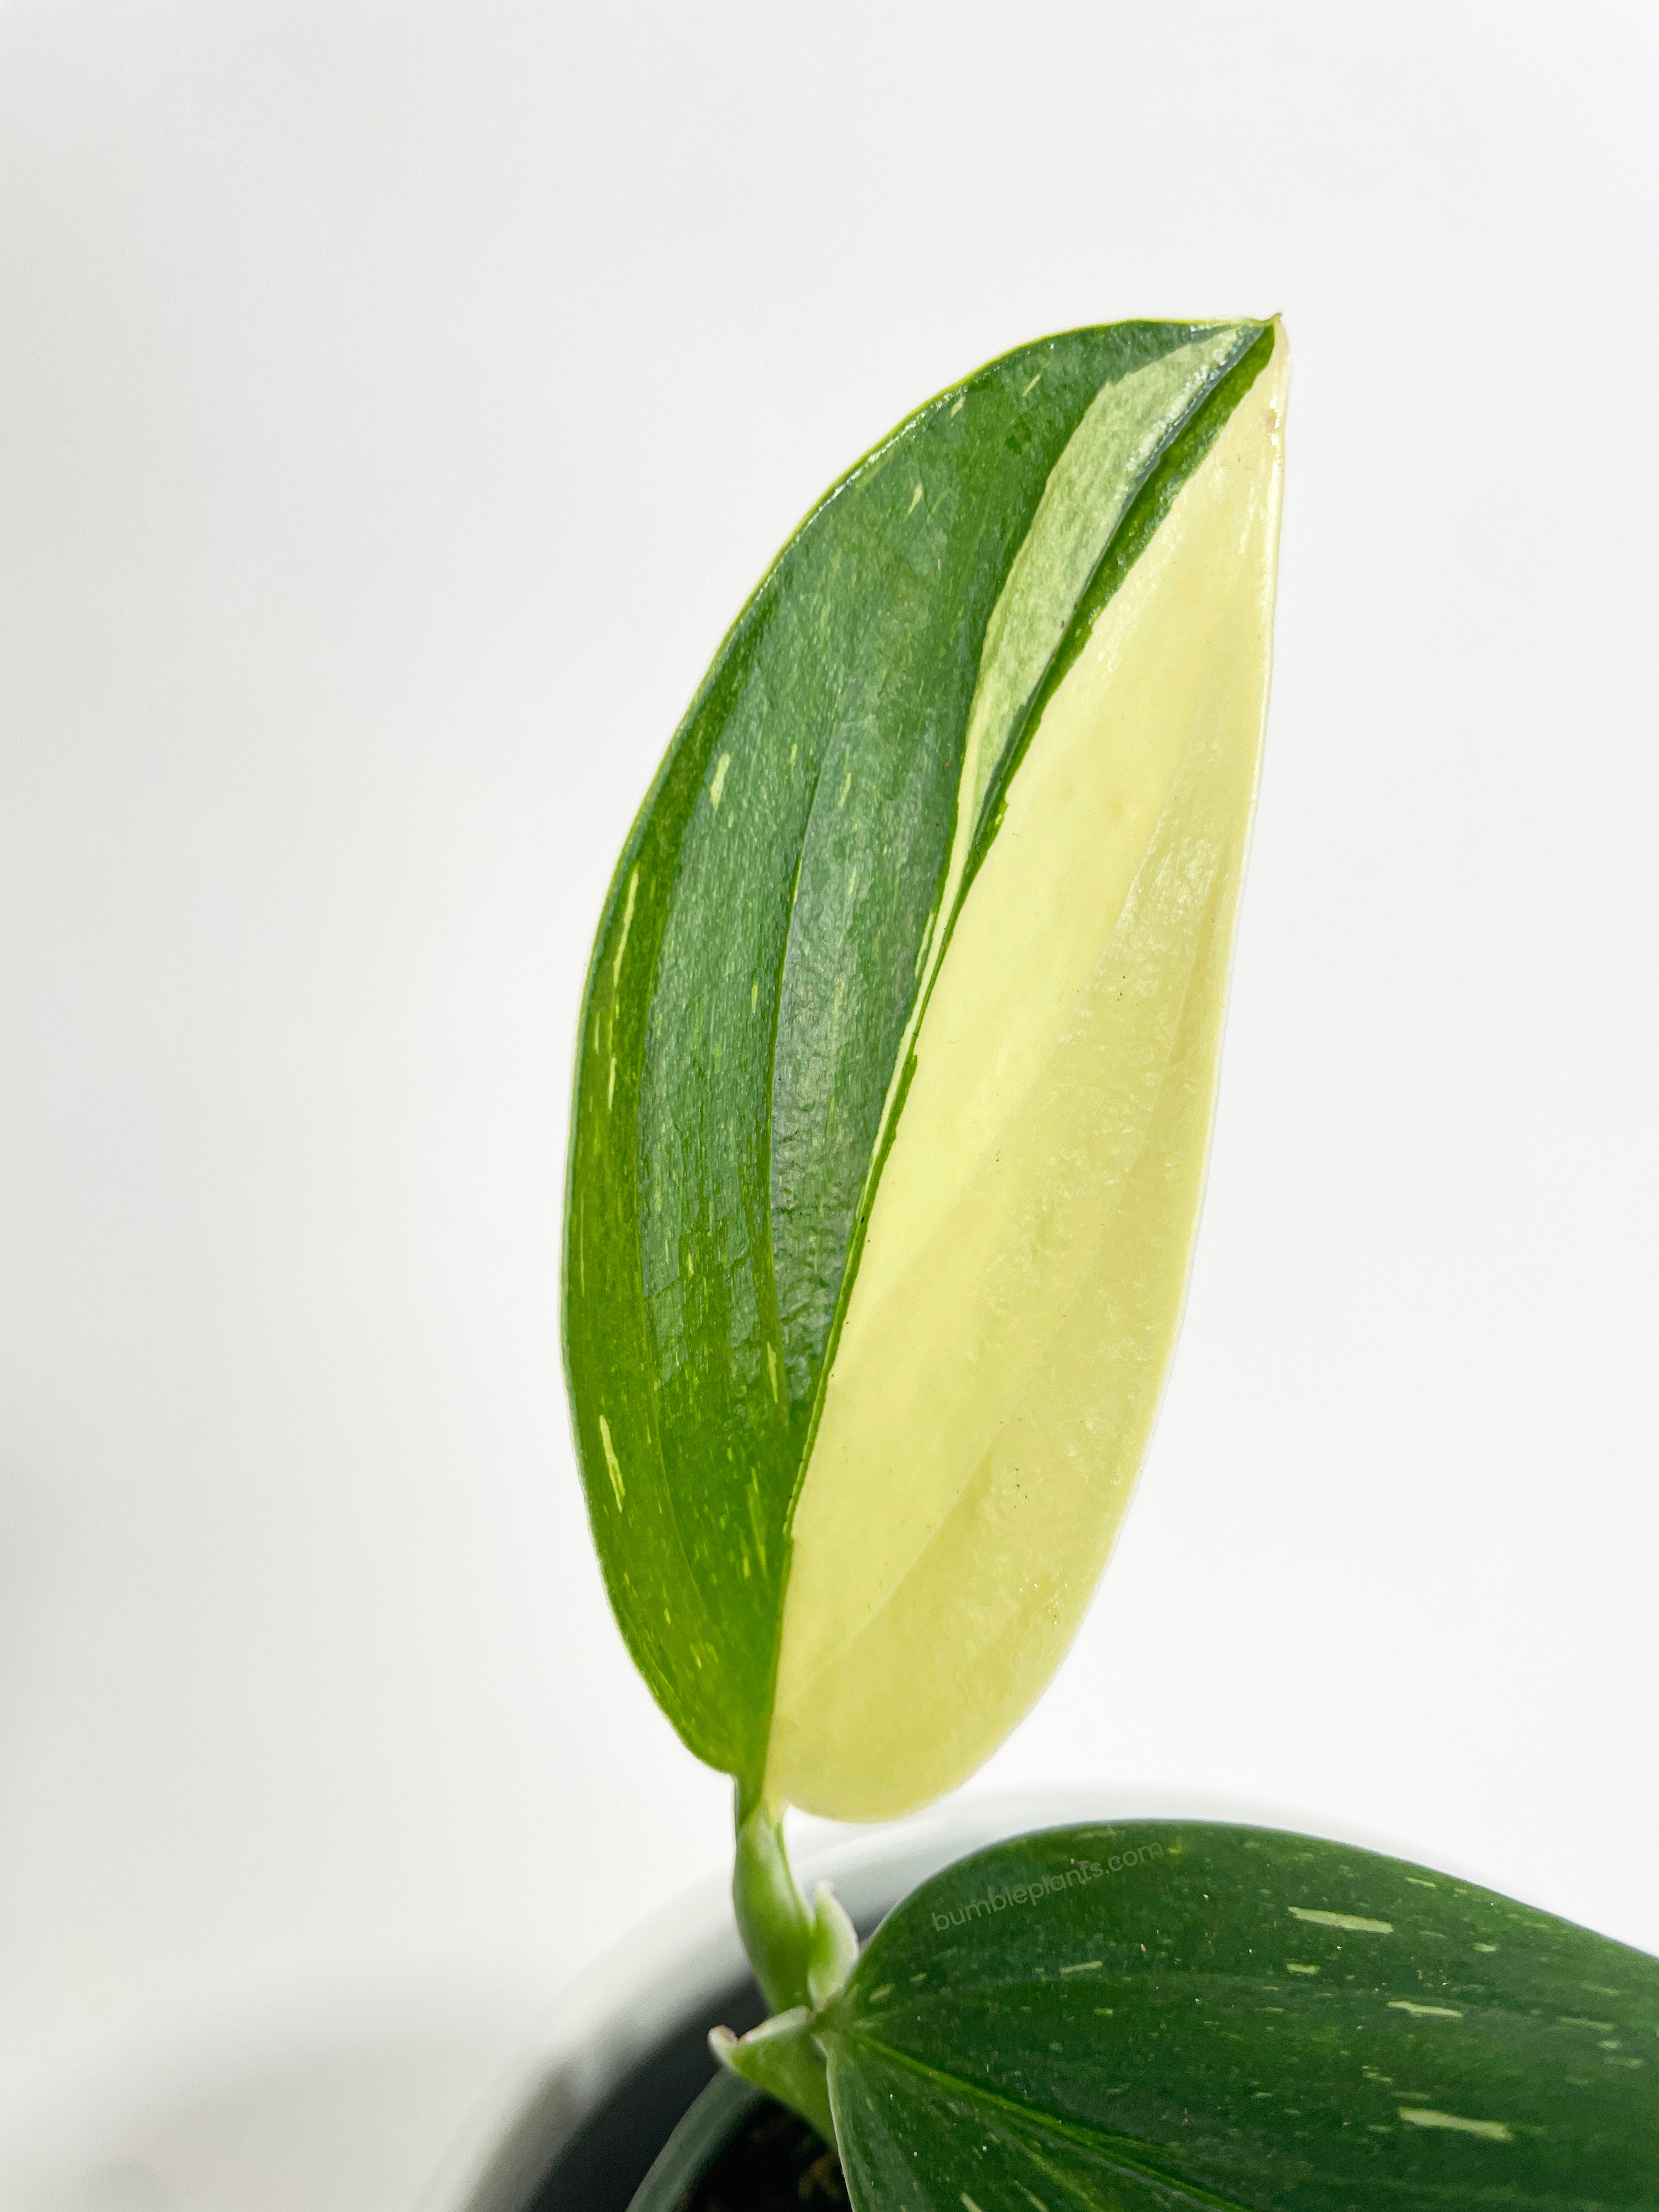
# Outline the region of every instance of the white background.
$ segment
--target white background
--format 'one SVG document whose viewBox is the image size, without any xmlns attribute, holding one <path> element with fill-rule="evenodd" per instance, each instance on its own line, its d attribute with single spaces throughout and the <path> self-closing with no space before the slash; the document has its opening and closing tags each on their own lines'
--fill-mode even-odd
<svg viewBox="0 0 1659 2212">
<path fill-rule="evenodd" d="M 556 1264 L 568 1057 L 589 939 L 615 854 L 678 714 L 746 590 L 819 489 L 913 404 L 986 357 L 1048 329 L 1134 313 L 1285 313 L 1295 359 L 1277 678 L 1207 1215 L 1184 1343 L 1146 1480 L 1099 1603 L 1055 1689 L 992 1766 L 988 1784 L 1089 1779 L 1266 1798 L 1329 1828 L 1376 1834 L 1659 1949 L 1659 1776 L 1656 1776 L 1655 1035 L 1656 18 L 1632 5 L 629 5 L 9 3 L 0 6 L 0 2205 L 164 2212 L 410 2212 L 428 2174 L 577 1967 L 725 1854 L 726 1795 L 659 1720 L 608 1620 L 572 1468 L 556 1349 Z"/>
</svg>

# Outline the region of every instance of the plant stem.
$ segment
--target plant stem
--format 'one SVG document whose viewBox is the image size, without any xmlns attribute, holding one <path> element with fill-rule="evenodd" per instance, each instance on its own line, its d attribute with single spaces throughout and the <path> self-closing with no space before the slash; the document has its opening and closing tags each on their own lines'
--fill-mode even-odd
<svg viewBox="0 0 1659 2212">
<path fill-rule="evenodd" d="M 812 2033 L 817 2010 L 838 1992 L 857 1957 L 857 1937 L 852 1923 L 825 1883 L 819 1886 L 816 1910 L 809 1910 L 788 1863 L 781 1813 L 738 1786 L 735 1808 L 736 1841 L 732 1893 L 738 1931 L 773 2017 L 740 2039 L 724 2028 L 713 2031 L 709 2045 L 722 2065 L 805 2118 L 830 2144 L 836 2141 L 824 2057 Z"/>
<path fill-rule="evenodd" d="M 774 2014 L 811 2004 L 808 1978 L 812 1917 L 788 1863 L 781 1816 L 757 1797 L 750 1798 L 739 1784 L 735 1808 L 736 1846 L 732 1884 L 733 1905 L 739 1933 L 763 1993 Z"/>
</svg>

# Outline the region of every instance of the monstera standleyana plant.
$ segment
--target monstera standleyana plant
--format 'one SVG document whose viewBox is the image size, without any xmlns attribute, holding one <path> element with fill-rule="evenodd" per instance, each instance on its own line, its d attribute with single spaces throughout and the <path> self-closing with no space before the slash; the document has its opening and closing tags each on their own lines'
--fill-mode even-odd
<svg viewBox="0 0 1659 2212">
<path fill-rule="evenodd" d="M 567 1373 L 593 1532 L 614 1610 L 634 1658 L 686 1745 L 737 1784 L 737 1917 L 775 2020 L 720 2054 L 834 2137 L 860 2212 L 1170 2206 L 1659 2205 L 1659 1963 L 1466 1885 L 1350 1849 L 1262 1832 L 1153 1822 L 1022 1838 L 941 1875 L 897 1910 L 865 1953 L 827 1892 L 809 1909 L 787 1865 L 783 1808 L 866 1820 L 907 1812 L 969 1777 L 1027 1710 L 1057 1665 L 1095 1589 L 1139 1468 L 1177 1331 L 1204 1176 L 1229 960 L 1267 709 L 1286 387 L 1285 339 L 1276 322 L 1084 328 L 1009 353 L 917 411 L 830 492 L 788 543 L 723 643 L 627 842 L 598 932 L 579 1041 L 564 1261 Z"/>
</svg>

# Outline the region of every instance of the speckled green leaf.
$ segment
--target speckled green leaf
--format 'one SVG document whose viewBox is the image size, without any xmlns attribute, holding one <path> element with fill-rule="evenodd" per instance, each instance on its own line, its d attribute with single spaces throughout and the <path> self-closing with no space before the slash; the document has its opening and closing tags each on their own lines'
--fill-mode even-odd
<svg viewBox="0 0 1659 2212">
<path fill-rule="evenodd" d="M 1659 1960 L 1471 1885 L 1368 1851 L 1270 1831 L 1211 1825 L 1139 1822 L 1053 1830 L 979 1852 L 922 1887 L 884 1923 L 823 2025 L 841 2152 L 858 2212 L 1126 2212 L 1133 2207 L 1238 2207 L 1264 2212 L 1443 2212 L 1469 2206 L 1644 2212 L 1659 2204 Z"/>
<path fill-rule="evenodd" d="M 590 1513 L 612 1604 L 637 1664 L 690 1746 L 756 1787 L 765 1767 L 795 1502 L 921 1007 L 966 888 L 986 854 L 1036 721 L 1110 599 L 1273 352 L 1269 325 L 1121 324 L 1048 339 L 999 360 L 913 416 L 831 492 L 791 540 L 730 633 L 674 741 L 618 866 L 593 952 L 579 1044 L 563 1270 L 566 1365 Z"/>
</svg>

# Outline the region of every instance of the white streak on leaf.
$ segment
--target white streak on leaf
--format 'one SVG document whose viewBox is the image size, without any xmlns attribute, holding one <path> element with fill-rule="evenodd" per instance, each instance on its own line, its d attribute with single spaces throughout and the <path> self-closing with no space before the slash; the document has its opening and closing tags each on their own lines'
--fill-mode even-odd
<svg viewBox="0 0 1659 2212">
<path fill-rule="evenodd" d="M 722 753 L 718 760 L 714 775 L 708 787 L 711 807 L 718 812 L 732 757 L 729 753 Z"/>
<path fill-rule="evenodd" d="M 629 931 L 633 928 L 633 903 L 639 894 L 639 868 L 629 876 L 629 894 L 622 904 L 622 932 L 617 938 L 617 952 L 611 963 L 611 988 L 614 988 L 622 972 L 622 957 L 629 947 Z"/>
<path fill-rule="evenodd" d="M 1293 1916 L 1308 1923 L 1347 1931 L 1388 1934 L 1394 1933 L 1393 1924 L 1384 1921 L 1322 1910 L 1291 1906 L 1287 1908 Z"/>
<path fill-rule="evenodd" d="M 1421 2004 L 1406 2000 L 1389 2001 L 1388 2008 L 1400 2010 L 1413 2017 L 1461 2019 L 1464 2016 L 1460 2010 L 1445 2007 Z"/>
<path fill-rule="evenodd" d="M 1506 2124 L 1445 2113 L 1429 2108 L 1401 2106 L 1399 2110 L 1400 2118 L 1419 2128 L 1462 2132 L 1492 2141 L 1507 2142 L 1514 2140 L 1512 2130 Z"/>
<path fill-rule="evenodd" d="M 635 910 L 640 872 L 637 866 L 630 873 L 627 889 L 622 925 L 612 963 L 613 989 L 619 979 L 620 969 Z"/>
<path fill-rule="evenodd" d="M 601 1441 L 611 1482 L 618 1510 L 623 1508 L 624 1492 L 623 1479 L 614 1448 L 607 1419 L 601 1413 L 599 1423 Z"/>
</svg>

